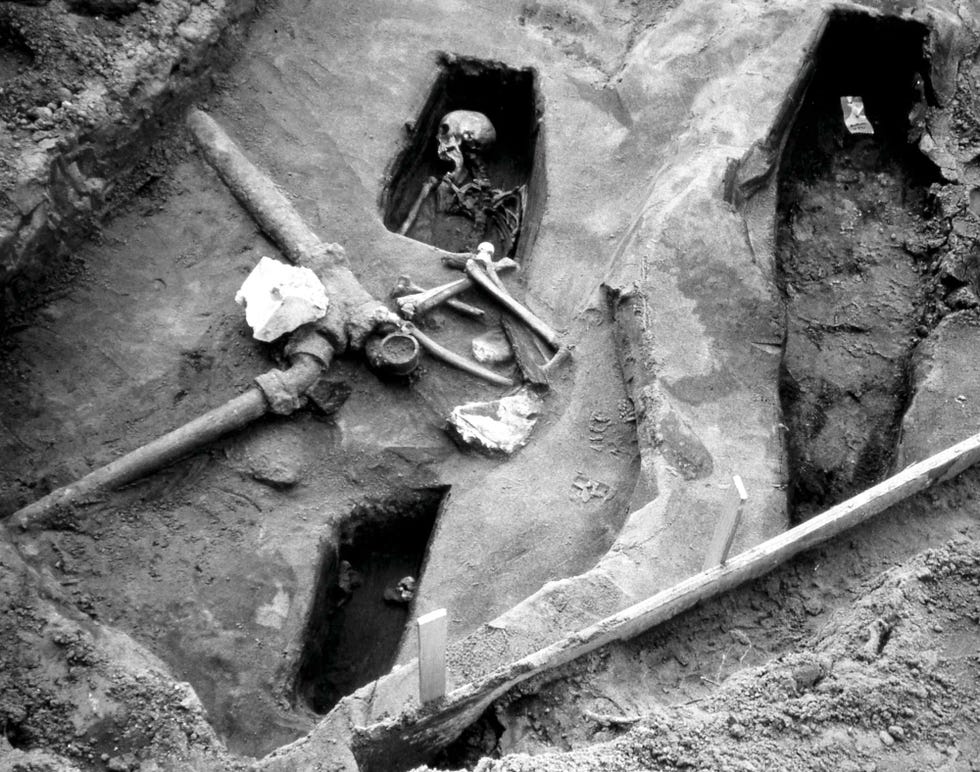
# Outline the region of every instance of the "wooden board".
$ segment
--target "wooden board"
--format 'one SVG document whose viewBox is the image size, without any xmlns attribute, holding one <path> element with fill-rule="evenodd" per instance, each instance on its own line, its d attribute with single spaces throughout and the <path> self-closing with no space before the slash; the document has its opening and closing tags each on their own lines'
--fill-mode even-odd
<svg viewBox="0 0 980 772">
<path fill-rule="evenodd" d="M 444 697 L 446 692 L 446 644 L 448 625 L 447 609 L 441 609 L 422 616 L 417 619 L 418 629 L 419 661 L 419 700 L 422 705 Z"/>
<path fill-rule="evenodd" d="M 717 524 L 703 564 L 703 569 L 707 570 L 725 562 L 729 553 L 743 513 L 745 503 L 748 497 L 740 476 L 736 475 L 732 478 L 739 497 L 738 503 L 725 511 Z"/>
<path fill-rule="evenodd" d="M 512 314 L 508 311 L 503 311 L 501 315 L 501 324 L 514 353 L 515 360 L 525 380 L 532 385 L 549 386 L 548 375 L 541 369 L 544 359 L 537 344 L 537 336 Z"/>
</svg>

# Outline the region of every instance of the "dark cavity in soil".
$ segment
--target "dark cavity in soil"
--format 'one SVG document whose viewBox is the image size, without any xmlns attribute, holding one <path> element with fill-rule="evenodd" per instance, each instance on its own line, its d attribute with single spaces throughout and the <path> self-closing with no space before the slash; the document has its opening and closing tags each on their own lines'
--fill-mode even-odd
<svg viewBox="0 0 980 772">
<path fill-rule="evenodd" d="M 404 577 L 419 579 L 431 532 L 448 489 L 426 489 L 411 492 L 398 499 L 358 506 L 351 514 L 338 536 L 324 547 L 295 683 L 295 695 L 318 713 L 326 713 L 344 696 L 388 672 L 393 665 L 412 606 L 411 602 L 397 603 L 385 599 Z"/>
<path fill-rule="evenodd" d="M 11 80 L 28 68 L 33 67 L 34 57 L 33 53 L 26 43 L 22 34 L 5 19 L 0 18 L 0 84 Z"/>
<path fill-rule="evenodd" d="M 929 232 L 932 207 L 929 186 L 939 179 L 936 168 L 917 149 L 926 104 L 930 100 L 929 65 L 922 51 L 927 30 L 918 23 L 846 13 L 833 17 L 817 50 L 815 72 L 787 142 L 778 184 L 777 262 L 787 313 L 787 334 L 780 389 L 788 440 L 791 512 L 798 521 L 861 491 L 889 474 L 902 416 L 910 398 L 909 369 L 912 350 L 934 316 L 926 313 L 932 298 L 913 247 Z M 860 95 L 875 134 L 850 135 L 843 122 L 840 98 Z"/>
<path fill-rule="evenodd" d="M 437 156 L 437 137 L 443 117 L 455 110 L 477 111 L 487 117 L 496 131 L 496 141 L 486 158 L 486 170 L 490 188 L 500 193 L 516 193 L 490 212 L 490 196 L 479 195 L 472 189 L 461 197 L 475 206 L 461 208 L 446 185 L 436 188 L 425 199 L 412 226 L 405 232 L 407 236 L 451 252 L 474 251 L 480 241 L 493 242 L 497 256 L 511 255 L 521 259 L 534 240 L 544 195 L 543 163 L 544 141 L 539 141 L 541 113 L 534 69 L 515 69 L 497 62 L 445 55 L 439 58 L 437 77 L 411 130 L 409 140 L 393 160 L 381 199 L 384 226 L 399 233 L 428 179 L 440 180 L 454 166 Z M 520 226 L 515 234 L 502 222 L 520 209 Z"/>
</svg>

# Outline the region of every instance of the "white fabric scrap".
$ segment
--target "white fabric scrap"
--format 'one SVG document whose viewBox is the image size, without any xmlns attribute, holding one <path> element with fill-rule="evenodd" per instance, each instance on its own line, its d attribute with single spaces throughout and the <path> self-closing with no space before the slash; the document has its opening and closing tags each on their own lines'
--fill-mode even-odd
<svg viewBox="0 0 980 772">
<path fill-rule="evenodd" d="M 872 125 L 866 116 L 863 100 L 860 96 L 842 96 L 840 100 L 845 126 L 851 134 L 874 134 L 874 130 Z"/>
<path fill-rule="evenodd" d="M 477 402 L 464 404 L 453 409 L 449 421 L 451 427 L 463 442 L 487 451 L 510 454 L 527 443 L 541 408 L 541 400 L 526 389 L 511 396 L 488 402 Z"/>
<path fill-rule="evenodd" d="M 236 293 L 235 302 L 245 307 L 246 321 L 252 329 L 254 338 L 268 343 L 305 324 L 321 319 L 327 311 L 328 300 L 324 286 L 313 271 L 308 268 L 294 266 L 263 256 Z"/>
</svg>

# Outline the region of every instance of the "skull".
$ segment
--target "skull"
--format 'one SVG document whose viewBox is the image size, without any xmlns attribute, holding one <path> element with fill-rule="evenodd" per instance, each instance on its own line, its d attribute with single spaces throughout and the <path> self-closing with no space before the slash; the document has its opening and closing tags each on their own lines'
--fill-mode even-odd
<svg viewBox="0 0 980 772">
<path fill-rule="evenodd" d="M 438 144 L 438 155 L 441 160 L 452 162 L 455 166 L 454 176 L 460 175 L 466 156 L 479 158 L 488 151 L 495 141 L 496 133 L 492 124 L 486 116 L 479 112 L 464 110 L 456 110 L 446 114 L 440 122 L 437 138 Z"/>
</svg>

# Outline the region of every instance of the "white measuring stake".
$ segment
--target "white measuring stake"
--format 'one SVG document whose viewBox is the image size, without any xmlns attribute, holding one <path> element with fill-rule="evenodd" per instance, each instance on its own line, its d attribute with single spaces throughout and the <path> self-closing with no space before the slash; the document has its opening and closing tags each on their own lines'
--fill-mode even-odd
<svg viewBox="0 0 980 772">
<path fill-rule="evenodd" d="M 447 609 L 440 609 L 417 618 L 418 630 L 419 693 L 420 703 L 424 705 L 445 696 L 446 690 L 446 661 L 445 656 L 448 624 Z"/>
<path fill-rule="evenodd" d="M 705 560 L 703 569 L 708 570 L 724 563 L 732 546 L 736 532 L 742 516 L 743 508 L 748 496 L 740 475 L 733 475 L 732 479 L 739 496 L 739 503 L 734 509 L 726 511 L 716 526 Z"/>
</svg>

